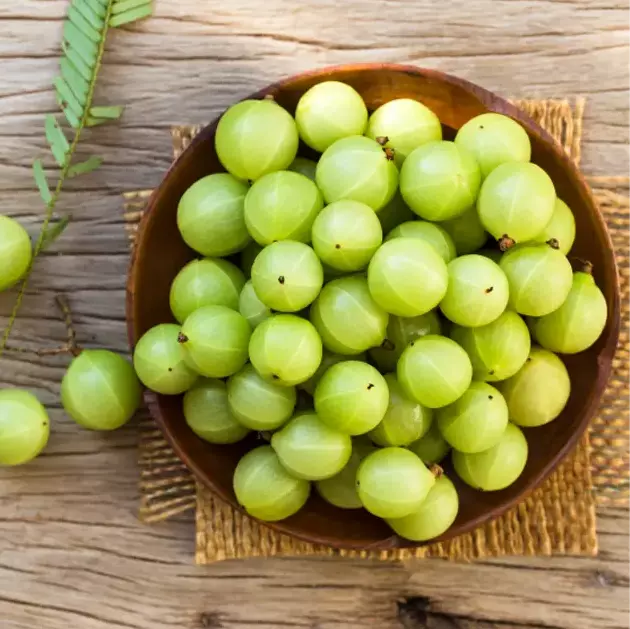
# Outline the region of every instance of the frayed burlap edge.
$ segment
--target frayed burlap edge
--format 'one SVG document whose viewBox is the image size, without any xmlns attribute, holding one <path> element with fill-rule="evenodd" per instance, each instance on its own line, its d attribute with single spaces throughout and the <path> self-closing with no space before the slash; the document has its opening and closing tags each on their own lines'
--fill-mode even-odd
<svg viewBox="0 0 630 629">
<path fill-rule="evenodd" d="M 449 542 L 418 549 L 372 553 L 336 550 L 303 542 L 277 533 L 245 516 L 197 485 L 146 413 L 141 419 L 140 432 L 141 499 L 140 518 L 146 522 L 160 521 L 196 507 L 196 562 L 202 564 L 233 558 L 280 555 L 334 555 L 396 559 L 433 556 L 461 560 L 508 555 L 593 554 L 597 551 L 593 489 L 594 483 L 598 502 L 605 504 L 628 504 L 628 346 L 627 329 L 628 253 L 627 249 L 628 221 L 627 177 L 592 178 L 591 184 L 609 225 L 617 251 L 624 293 L 623 334 L 610 385 L 591 430 L 591 438 L 595 451 L 591 456 L 588 434 L 573 453 L 547 482 L 520 505 L 494 522 Z M 567 101 L 519 101 L 515 102 L 547 129 L 575 160 L 579 162 L 581 129 L 584 100 L 579 98 L 573 105 Z M 138 223 L 151 190 L 125 194 L 125 216 L 130 238 L 134 238 Z M 179 126 L 172 129 L 174 156 L 178 156 L 199 130 L 200 126 Z"/>
</svg>

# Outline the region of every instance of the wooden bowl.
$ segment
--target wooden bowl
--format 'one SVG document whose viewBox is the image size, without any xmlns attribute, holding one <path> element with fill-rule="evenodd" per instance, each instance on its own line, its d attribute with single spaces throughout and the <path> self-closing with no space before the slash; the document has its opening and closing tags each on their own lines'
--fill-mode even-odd
<svg viewBox="0 0 630 629">
<path fill-rule="evenodd" d="M 530 449 L 527 467 L 515 484 L 502 491 L 485 493 L 473 490 L 452 476 L 459 489 L 461 506 L 456 522 L 440 539 L 445 540 L 469 531 L 502 513 L 522 500 L 545 479 L 578 442 L 595 411 L 608 378 L 619 330 L 619 289 L 613 249 L 604 222 L 582 177 L 573 163 L 550 135 L 515 107 L 499 97 L 471 83 L 440 72 L 386 63 L 335 67 L 302 74 L 276 83 L 250 96 L 255 100 L 271 94 L 278 103 L 293 113 L 300 96 L 316 83 L 332 79 L 348 83 L 360 93 L 371 111 L 393 99 L 406 97 L 423 102 L 439 116 L 447 139 L 471 117 L 490 111 L 505 114 L 520 122 L 529 134 L 532 144 L 532 161 L 540 165 L 551 176 L 559 196 L 573 209 L 577 225 L 577 237 L 572 255 L 592 261 L 597 283 L 606 296 L 609 312 L 607 326 L 597 343 L 586 352 L 565 358 L 573 386 L 568 404 L 562 415 L 549 425 L 525 431 Z M 169 288 L 178 271 L 197 255 L 182 242 L 176 224 L 176 212 L 179 200 L 188 187 L 203 176 L 223 170 L 214 151 L 214 139 L 218 119 L 202 130 L 170 169 L 150 200 L 139 230 L 129 275 L 127 301 L 128 334 L 132 346 L 152 325 L 174 321 L 169 308 Z M 252 440 L 229 446 L 210 445 L 194 435 L 184 422 L 181 397 L 162 396 L 149 391 L 144 395 L 151 413 L 178 455 L 201 483 L 239 510 L 232 488 L 233 471 L 240 457 L 256 443 Z M 394 535 L 385 523 L 362 510 L 340 510 L 326 503 L 313 492 L 309 502 L 299 513 L 284 521 L 268 525 L 280 532 L 311 542 L 352 549 L 390 549 L 418 545 Z"/>
</svg>

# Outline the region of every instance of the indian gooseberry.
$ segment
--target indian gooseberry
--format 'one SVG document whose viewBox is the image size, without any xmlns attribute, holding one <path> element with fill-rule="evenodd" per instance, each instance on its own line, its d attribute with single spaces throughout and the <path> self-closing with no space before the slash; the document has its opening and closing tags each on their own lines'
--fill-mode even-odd
<svg viewBox="0 0 630 629">
<path fill-rule="evenodd" d="M 508 306 L 520 314 L 532 316 L 543 316 L 556 310 L 564 303 L 571 289 L 573 277 L 571 265 L 566 256 L 549 244 L 519 245 L 503 255 L 500 262 L 500 267 L 507 277 L 509 285 L 509 299 Z"/>
<path fill-rule="evenodd" d="M 435 483 L 435 477 L 416 455 L 404 448 L 387 447 L 379 449 L 365 457 L 358 468 L 357 477 L 357 490 L 364 507 L 372 514 L 384 518 L 397 518 L 406 516 L 418 509 Z"/>
<path fill-rule="evenodd" d="M 397 367 L 398 380 L 406 394 L 424 406 L 431 408 L 439 408 L 455 402 L 469 387 L 472 380 L 472 366 L 468 356 L 462 347 L 450 339 L 436 335 L 428 335 L 411 342 L 400 357 Z"/>
<path fill-rule="evenodd" d="M 458 130 L 454 143 L 465 148 L 472 154 L 479 164 L 481 171 L 482 178 L 486 177 L 499 165 L 508 162 L 529 162 L 531 155 L 531 144 L 527 133 L 520 124 L 507 116 L 493 112 L 489 112 L 473 117 Z"/>
<path fill-rule="evenodd" d="M 195 310 L 203 306 L 212 305 L 223 305 L 234 310 L 238 309 L 239 296 L 245 283 L 245 278 L 241 270 L 229 261 L 218 258 L 209 258 L 198 260 L 193 260 L 181 269 L 172 283 L 169 296 L 171 310 L 176 319 L 181 323 Z"/>
<path fill-rule="evenodd" d="M 440 335 L 442 326 L 436 309 L 415 317 L 406 317 L 390 316 L 385 340 L 380 346 L 369 351 L 370 355 L 382 373 L 394 372 L 399 358 L 406 347 L 412 341 L 428 334 Z"/>
<path fill-rule="evenodd" d="M 433 247 L 422 240 L 415 238 L 402 237 L 390 240 L 384 243 L 373 256 L 368 268 L 368 284 L 370 293 L 374 299 L 383 309 L 392 314 L 407 317 L 414 317 L 428 312 L 437 306 L 446 294 L 448 282 L 448 274 L 446 263 Z"/>
<path fill-rule="evenodd" d="M 384 234 L 387 235 L 392 229 L 405 222 L 413 220 L 416 217 L 409 207 L 405 204 L 399 191 L 397 191 L 390 202 L 383 207 L 377 214 L 379 220 Z"/>
<path fill-rule="evenodd" d="M 26 463 L 38 456 L 47 444 L 50 432 L 50 424 L 48 414 L 45 408 L 32 393 L 21 389 L 5 388 L 0 391 L 0 466 L 14 466 Z"/>
<path fill-rule="evenodd" d="M 460 215 L 452 219 L 441 222 L 440 225 L 450 236 L 453 242 L 458 255 L 464 255 L 476 252 L 483 247 L 488 239 L 488 235 L 480 221 L 477 211 L 475 207 L 471 207 Z"/>
<path fill-rule="evenodd" d="M 291 115 L 271 99 L 245 100 L 230 107 L 223 115 L 218 123 L 215 139 L 215 146 L 218 158 L 227 171 L 238 179 L 254 181 L 268 173 L 286 169 L 293 161 L 296 156 L 299 140 L 296 123 Z"/>
<path fill-rule="evenodd" d="M 238 311 L 247 321 L 251 327 L 253 329 L 272 315 L 272 311 L 260 300 L 255 291 L 251 280 L 248 280 L 240 293 Z"/>
<path fill-rule="evenodd" d="M 331 352 L 346 355 L 357 355 L 372 347 L 380 346 L 385 338 L 389 315 L 372 299 L 366 278 L 357 275 L 335 279 L 325 285 L 310 310 L 311 321 L 321 336 L 324 346 Z"/>
<path fill-rule="evenodd" d="M 351 437 L 334 429 L 319 419 L 315 412 L 305 412 L 298 414 L 293 418 L 282 428 L 273 434 L 270 442 L 282 465 L 291 475 L 308 480 L 320 480 L 334 476 L 340 472 L 349 461 L 352 450 Z"/>
<path fill-rule="evenodd" d="M 464 453 L 454 450 L 452 456 L 454 468 L 462 480 L 472 487 L 484 491 L 496 491 L 506 488 L 515 482 L 521 474 L 526 464 L 528 452 L 528 444 L 521 430 L 512 423 L 509 423 L 498 443 L 491 448 L 482 452 L 471 454 Z"/>
<path fill-rule="evenodd" d="M 308 321 L 297 316 L 296 315 L 274 315 L 262 322 L 253 332 L 249 346 L 250 361 L 258 373 L 264 378 L 281 386 L 294 386 L 305 382 L 314 375 L 321 362 L 322 356 L 322 342 L 314 326 Z"/>
<path fill-rule="evenodd" d="M 470 254 L 456 258 L 447 265 L 448 273 L 448 285 L 446 293 L 440 304 L 441 311 L 449 320 L 457 324 L 469 327 L 477 327 L 485 325 L 497 319 L 504 311 L 507 305 L 509 297 L 508 281 L 505 274 L 495 262 L 481 255 Z"/>
<path fill-rule="evenodd" d="M 317 481 L 315 487 L 322 498 L 334 506 L 345 509 L 359 509 L 363 506 L 357 492 L 356 477 L 359 465 L 365 457 L 377 448 L 366 438 L 359 437 L 352 440 L 352 452 L 349 461 L 339 473 L 329 478 Z"/>
<path fill-rule="evenodd" d="M 384 376 L 389 390 L 389 403 L 382 420 L 374 429 L 369 432 L 369 436 L 374 443 L 380 446 L 408 446 L 422 437 L 428 430 L 433 420 L 433 411 L 425 407 L 413 400 L 409 399 L 398 382 L 395 374 L 391 373 Z"/>
<path fill-rule="evenodd" d="M 311 378 L 305 382 L 300 384 L 299 388 L 305 391 L 312 396 L 319 381 L 324 374 L 329 368 L 338 363 L 349 359 L 348 357 L 330 352 L 326 349 L 323 349 L 322 355 L 322 359 L 318 368 Z M 357 355 L 357 360 L 363 360 L 363 357 L 359 358 Z"/>
<path fill-rule="evenodd" d="M 390 101 L 377 108 L 370 116 L 365 135 L 394 150 L 396 164 L 400 168 L 406 158 L 415 148 L 432 141 L 438 141 L 442 139 L 442 129 L 440 121 L 436 114 L 423 104 L 412 99 L 402 98 Z"/>
<path fill-rule="evenodd" d="M 606 324 L 607 316 L 607 307 L 606 300 L 602 292 L 596 284 L 591 272 L 576 272 L 573 277 L 572 286 L 567 298 L 559 308 L 551 313 L 536 319 L 532 321 L 532 332 L 537 342 L 545 348 L 563 354 L 574 354 L 585 350 L 592 346 L 600 336 Z"/>
<path fill-rule="evenodd" d="M 26 230 L 15 220 L 7 216 L 0 215 L 0 291 L 9 288 L 19 281 L 27 271 L 31 263 L 32 257 L 32 248 L 30 238 Z"/>
<path fill-rule="evenodd" d="M 512 376 L 520 370 L 529 356 L 531 345 L 530 335 L 527 326 L 521 317 L 515 312 L 508 310 L 490 324 L 475 328 L 464 327 L 455 325 L 451 331 L 451 338 L 464 348 L 470 358 L 473 369 L 473 379 L 492 382 L 504 380 Z"/>
<path fill-rule="evenodd" d="M 298 156 L 295 159 L 289 167 L 288 170 L 298 173 L 307 177 L 312 181 L 315 182 L 315 176 L 317 164 L 316 162 L 310 159 Z"/>
<path fill-rule="evenodd" d="M 431 245 L 447 264 L 456 257 L 456 250 L 452 239 L 449 235 L 440 225 L 426 221 L 414 220 L 403 223 L 391 230 L 386 239 L 387 241 L 392 239 L 401 237 L 408 238 L 417 238 Z"/>
<path fill-rule="evenodd" d="M 318 162 L 316 174 L 316 182 L 327 203 L 348 199 L 362 202 L 371 207 L 374 211 L 378 211 L 392 200 L 398 185 L 398 171 L 391 157 L 391 153 L 385 150 L 375 141 L 362 136 L 355 135 L 338 140 L 326 149 Z"/>
<path fill-rule="evenodd" d="M 386 380 L 374 367 L 364 362 L 349 360 L 332 365 L 320 379 L 314 392 L 314 407 L 319 419 L 335 430 L 354 436 L 366 433 L 376 427 L 382 420 L 388 408 L 389 398 L 389 389 Z"/>
<path fill-rule="evenodd" d="M 425 499 L 420 505 L 418 509 L 410 514 L 401 518 L 388 519 L 386 523 L 400 536 L 409 540 L 418 542 L 431 540 L 441 535 L 450 528 L 457 516 L 459 505 L 458 493 L 453 484 L 443 473 L 436 480 Z"/>
<path fill-rule="evenodd" d="M 519 243 L 526 242 L 535 238 L 542 232 L 551 219 L 554 211 L 556 197 L 553 182 L 544 170 L 535 164 L 519 162 L 507 162 L 495 167 L 482 184 L 477 201 L 477 208 L 482 225 L 497 240 L 507 237 Z"/>
<path fill-rule="evenodd" d="M 463 214 L 476 200 L 481 180 L 479 167 L 471 154 L 466 150 L 449 141 L 435 141 L 423 145 L 415 149 L 404 161 L 400 175 L 400 191 L 405 202 L 415 213 L 423 219 L 431 221 L 443 221 Z"/>
<path fill-rule="evenodd" d="M 556 200 L 553 213 L 549 222 L 546 226 L 532 241 L 542 243 L 552 241 L 558 244 L 558 248 L 563 254 L 567 255 L 571 249 L 575 240 L 576 230 L 575 219 L 571 210 L 565 202 L 558 198 Z"/>
<path fill-rule="evenodd" d="M 317 216 L 312 228 L 312 244 L 315 251 L 321 261 L 330 267 L 346 272 L 358 271 L 366 267 L 375 252 L 381 244 L 383 238 L 381 225 L 373 209 L 361 202 L 350 200 L 342 200 L 330 204 Z"/>
<path fill-rule="evenodd" d="M 312 248 L 304 243 L 288 240 L 273 243 L 268 246 L 257 256 L 252 267 L 252 283 L 256 294 L 263 303 L 271 309 L 283 312 L 297 312 L 312 303 L 320 292 L 324 279 L 321 263 Z"/>
<path fill-rule="evenodd" d="M 252 430 L 265 431 L 275 430 L 285 424 L 292 415 L 297 402 L 297 394 L 294 387 L 280 386 L 263 378 L 252 365 L 248 364 L 240 371 L 230 377 L 227 383 L 227 402 L 230 410 L 236 420 L 244 426 Z"/>
<path fill-rule="evenodd" d="M 437 422 L 433 421 L 427 432 L 418 440 L 409 445 L 408 449 L 414 453 L 427 465 L 435 464 L 440 462 L 447 455 L 451 448 L 447 441 L 443 437 L 437 425 Z"/>
<path fill-rule="evenodd" d="M 183 399 L 183 413 L 187 424 L 192 431 L 203 440 L 215 444 L 228 444 L 235 443 L 241 440 L 251 431 L 236 419 L 228 404 L 228 395 L 225 384 L 222 380 L 201 378 L 186 392 Z"/>
<path fill-rule="evenodd" d="M 285 470 L 271 446 L 265 445 L 250 451 L 241 458 L 235 469 L 233 480 L 233 486 L 236 497 L 240 505 L 244 507 L 248 514 L 263 521 L 277 521 L 287 518 L 301 509 L 307 501 L 310 491 L 310 484 L 306 480 L 295 478 Z"/>
<path fill-rule="evenodd" d="M 503 395 L 494 387 L 484 382 L 473 382 L 464 394 L 452 404 L 436 410 L 436 419 L 439 430 L 447 442 L 455 449 L 461 452 L 470 453 L 482 452 L 496 445 L 504 432 L 508 423 L 508 407 Z"/>
<path fill-rule="evenodd" d="M 368 121 L 368 114 L 366 106 L 360 94 L 349 85 L 336 81 L 325 81 L 313 86 L 303 94 L 298 102 L 295 115 L 296 122 L 301 139 L 310 147 L 319 152 L 323 152 L 339 139 L 349 136 L 363 135 Z"/>
<path fill-rule="evenodd" d="M 569 375 L 564 363 L 552 352 L 536 347 L 532 347 L 529 357 L 521 369 L 513 376 L 497 385 L 505 397 L 509 410 L 510 420 L 517 425 L 525 427 L 532 427 L 544 425 L 558 417 L 566 405 L 569 398 L 571 386 Z"/>
<path fill-rule="evenodd" d="M 147 331 L 137 343 L 134 352 L 133 363 L 136 374 L 142 383 L 150 389 L 158 393 L 168 395 L 175 395 L 183 393 L 191 387 L 198 378 L 198 373 L 189 367 L 185 359 L 185 352 L 183 347 L 178 341 L 180 327 L 175 324 L 160 324 Z"/>
<path fill-rule="evenodd" d="M 121 356 L 111 351 L 97 349 L 95 350 L 84 350 L 72 360 L 62 380 L 61 387 L 61 400 L 65 410 L 79 425 L 92 430 L 115 430 L 128 422 L 139 407 L 141 400 L 141 386 L 131 364 Z"/>
<path fill-rule="evenodd" d="M 252 240 L 245 225 L 244 214 L 244 200 L 249 188 L 246 184 L 228 173 L 216 173 L 199 179 L 182 196 L 177 208 L 177 224 L 182 237 L 188 246 L 205 256 L 226 256 L 242 250 Z"/>
<path fill-rule="evenodd" d="M 184 350 L 184 357 L 189 367 L 206 377 L 219 378 L 227 377 L 240 370 L 247 361 L 251 328 L 244 317 L 239 313 L 227 307 L 211 305 L 197 309 L 188 317 L 182 326 L 178 339 Z"/>
<path fill-rule="evenodd" d="M 303 175 L 290 171 L 278 171 L 264 175 L 253 184 L 246 195 L 244 203 L 244 216 L 247 229 L 257 243 L 264 246 L 280 240 L 291 240 L 303 242 L 310 241 L 311 229 L 315 219 L 323 207 L 323 199 L 315 183 Z"/>
</svg>

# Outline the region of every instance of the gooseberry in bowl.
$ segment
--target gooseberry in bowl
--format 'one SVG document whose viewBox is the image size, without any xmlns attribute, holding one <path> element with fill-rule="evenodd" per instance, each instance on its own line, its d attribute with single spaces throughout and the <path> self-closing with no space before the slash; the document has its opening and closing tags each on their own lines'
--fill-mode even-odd
<svg viewBox="0 0 630 629">
<path fill-rule="evenodd" d="M 433 70 L 387 65 L 341 66 L 306 73 L 276 83 L 231 106 L 218 120 L 204 128 L 173 165 L 150 199 L 140 227 L 130 270 L 127 319 L 141 380 L 164 390 L 144 393 L 151 412 L 174 449 L 200 482 L 234 507 L 278 531 L 309 542 L 351 550 L 410 548 L 437 539 L 439 542 L 470 531 L 514 506 L 539 485 L 577 443 L 596 409 L 612 363 L 619 328 L 619 293 L 612 246 L 601 216 L 576 166 L 547 133 L 514 106 L 469 82 Z M 298 416 L 279 427 L 275 441 L 282 456 L 250 435 L 231 444 L 213 444 L 198 437 L 184 419 L 182 394 L 206 383 L 186 361 L 185 348 L 177 342 L 181 327 L 176 324 L 169 304 L 169 289 L 181 269 L 199 255 L 186 243 L 177 226 L 177 207 L 188 189 L 200 180 L 226 171 L 240 183 L 233 188 L 243 192 L 271 172 L 300 172 L 313 181 L 313 165 L 295 159 L 309 159 L 315 164 L 315 183 L 327 204 L 348 200 L 366 204 L 380 221 L 384 237 L 402 223 L 419 218 L 438 222 L 454 242 L 458 257 L 486 247 L 492 249 L 495 239 L 507 250 L 511 240 L 518 242 L 513 252 L 502 253 L 499 266 L 512 286 L 521 287 L 515 305 L 474 329 L 442 320 L 440 341 L 429 352 L 439 368 L 432 371 L 421 356 L 405 348 L 397 362 L 397 380 L 409 401 L 433 409 L 434 423 L 421 437 L 404 448 L 393 445 L 374 451 L 345 473 L 359 478 L 362 490 L 351 494 L 345 477 L 339 504 L 356 505 L 356 497 L 391 522 L 360 508 L 338 508 L 285 468 L 301 464 L 299 448 L 312 427 L 323 425 L 335 435 L 327 444 L 338 443 L 337 457 L 324 469 L 300 471 L 317 483 L 342 476 L 350 462 L 353 438 L 320 421 L 298 421 Z M 245 353 L 255 350 L 251 366 L 264 381 L 290 390 L 315 378 L 321 382 L 321 346 L 349 362 L 386 341 L 389 318 L 433 313 L 445 295 L 400 313 L 392 305 L 409 307 L 409 294 L 392 295 L 404 283 L 380 260 L 370 284 L 363 269 L 342 273 L 326 283 L 305 310 L 279 315 L 272 306 L 247 309 L 249 321 L 262 314 Z M 509 406 L 528 409 L 521 424 L 537 422 L 519 395 L 513 377 L 527 382 L 541 380 L 538 373 L 521 372 L 537 355 L 522 337 L 523 317 L 537 317 L 529 324 L 540 327 L 540 344 L 568 351 L 555 357 L 567 369 L 571 387 L 564 407 L 552 421 L 535 427 L 508 424 L 499 442 L 483 452 L 456 454 L 455 468 L 435 417 L 457 401 L 475 380 L 500 391 Z M 363 100 L 367 113 L 385 104 L 407 98 L 429 108 L 441 123 L 442 137 L 432 139 L 440 147 L 421 160 L 430 142 L 421 144 L 406 155 L 399 174 L 395 150 L 406 150 L 393 131 L 405 128 L 407 120 L 397 120 L 395 129 L 384 116 L 373 127 L 392 129 L 392 139 L 365 137 L 363 107 L 349 105 L 349 124 L 336 130 L 334 116 L 326 116 L 331 102 L 314 98 L 303 121 L 293 119 L 300 100 L 310 89 L 327 82 L 344 83 Z M 572 239 L 572 224 L 566 212 L 556 215 L 558 198 L 572 211 L 576 231 L 569 255 L 593 263 L 593 279 L 606 301 L 606 317 L 601 334 L 583 352 L 571 353 L 568 343 L 574 318 L 568 316 L 584 302 L 582 291 L 574 290 L 574 275 L 559 257 Z M 529 139 L 532 159 L 526 160 L 527 143 L 517 130 L 519 147 L 494 147 L 477 171 L 468 158 L 496 134 L 456 133 L 479 115 L 500 114 L 521 127 Z M 526 270 L 534 271 L 535 262 L 562 270 L 562 299 L 548 294 L 540 300 Z M 241 265 L 246 276 L 254 258 L 261 254 L 257 247 L 235 237 L 229 262 Z M 413 491 L 390 492 L 382 482 L 391 463 L 401 479 L 414 476 Z M 417 371 L 448 379 L 440 397 L 418 388 Z M 440 181 L 423 190 L 413 175 L 440 168 Z M 555 238 L 560 249 L 519 260 L 520 250 L 551 246 Z M 439 528 L 428 529 L 423 504 L 440 514 Z M 368 266 L 392 243 L 415 239 L 391 237 L 368 261 Z M 447 480 L 441 482 L 436 460 L 458 493 L 457 505 Z M 306 398 L 300 402 L 301 413 L 317 417 Z M 436 333 L 409 340 L 412 351 Z M 247 415 L 254 426 L 256 403 L 249 403 Z M 317 129 L 322 113 L 333 129 Z M 509 202 L 520 211 L 511 214 L 500 211 Z M 139 340 L 155 326 L 170 326 Z M 505 380 L 492 380 L 491 370 L 500 371 Z M 502 462 L 503 475 L 495 476 L 495 464 Z M 295 317 L 275 328 L 279 317 Z M 523 203 L 523 189 L 535 204 Z M 567 309 L 553 317 L 568 297 Z M 561 335 L 558 347 L 548 336 Z M 442 194 L 432 206 L 426 198 Z M 223 303 L 203 307 L 231 309 Z M 519 355 L 508 361 L 510 347 Z M 496 348 L 495 340 L 505 343 L 505 350 Z"/>
</svg>

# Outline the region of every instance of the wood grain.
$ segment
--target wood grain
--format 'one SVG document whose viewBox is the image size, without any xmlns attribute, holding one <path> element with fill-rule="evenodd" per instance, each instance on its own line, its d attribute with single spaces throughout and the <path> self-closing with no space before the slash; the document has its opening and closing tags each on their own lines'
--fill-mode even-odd
<svg viewBox="0 0 630 629">
<path fill-rule="evenodd" d="M 76 180 L 63 198 L 63 209 L 73 213 L 73 222 L 58 244 L 39 261 L 13 340 L 19 344 L 56 345 L 63 343 L 66 331 L 54 307 L 55 292 L 67 292 L 82 343 L 125 351 L 124 288 L 128 256 L 119 195 L 122 190 L 154 187 L 169 163 L 171 123 L 208 121 L 232 101 L 280 77 L 327 64 L 369 61 L 409 62 L 457 74 L 508 97 L 588 96 L 582 166 L 588 174 L 628 174 L 628 3 L 617 0 L 459 0 L 439 4 L 425 0 L 267 1 L 156 0 L 155 18 L 112 35 L 99 93 L 103 103 L 129 105 L 121 124 L 91 131 L 84 150 L 102 153 L 107 164 L 96 173 Z M 220 564 L 202 569 L 192 567 L 193 525 L 188 519 L 149 528 L 136 522 L 137 480 L 134 426 L 106 436 L 80 430 L 59 410 L 59 383 L 66 361 L 64 357 L 32 358 L 9 355 L 0 360 L 0 386 L 26 386 L 50 406 L 54 432 L 44 457 L 21 469 L 0 471 L 0 626 L 4 629 L 198 629 L 205 628 L 411 629 L 617 629 L 628 626 L 628 516 L 625 510 L 605 509 L 599 514 L 600 558 L 511 559 L 467 566 L 428 560 L 407 566 L 339 560 L 258 560 Z M 34 234 L 43 212 L 28 171 L 33 158 L 44 151 L 42 114 L 55 108 L 51 86 L 66 0 L 22 0 L 0 3 L 0 211 L 20 218 Z M 397 603 L 407 597 L 429 598 L 415 617 Z M 0 325 L 12 306 L 13 295 L 0 295 Z"/>
</svg>

